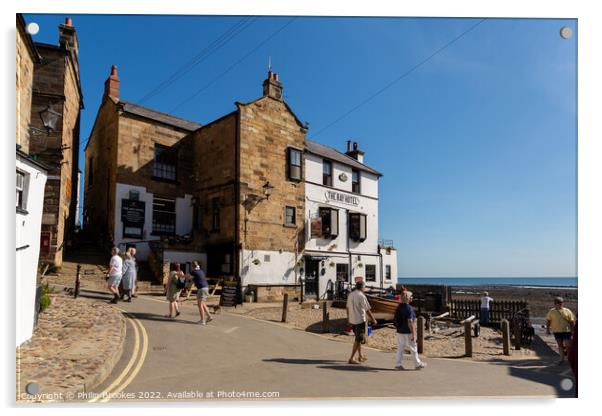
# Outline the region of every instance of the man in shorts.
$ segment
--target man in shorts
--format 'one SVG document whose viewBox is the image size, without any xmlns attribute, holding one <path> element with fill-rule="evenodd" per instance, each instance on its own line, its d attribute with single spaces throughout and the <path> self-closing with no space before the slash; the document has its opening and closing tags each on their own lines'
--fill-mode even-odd
<svg viewBox="0 0 602 416">
<path fill-rule="evenodd" d="M 201 325 L 205 325 L 209 322 L 213 320 L 210 314 L 206 303 L 208 299 L 209 295 L 209 289 L 207 280 L 203 271 L 200 266 L 200 262 L 194 261 L 192 263 L 193 269 L 191 272 L 195 286 L 197 287 L 197 302 L 201 319 L 197 323 Z"/>
<path fill-rule="evenodd" d="M 353 345 L 351 356 L 348 362 L 350 364 L 358 364 L 367 360 L 366 356 L 362 355 L 361 348 L 361 344 L 366 343 L 365 336 L 367 323 L 366 318 L 367 314 L 372 324 L 377 324 L 370 310 L 370 306 L 366 296 L 364 295 L 365 286 L 363 281 L 356 282 L 355 290 L 348 295 L 347 302 L 347 308 L 348 322 L 352 327 L 355 337 L 355 341 Z M 358 358 L 356 361 L 355 356 L 357 352 Z"/>
<path fill-rule="evenodd" d="M 122 278 L 123 270 L 123 261 L 119 254 L 119 250 L 117 247 L 113 247 L 111 252 L 112 256 L 110 260 L 109 269 L 107 275 L 107 280 L 108 288 L 113 297 L 114 298 L 109 302 L 115 304 L 119 301 L 119 286 Z"/>
<path fill-rule="evenodd" d="M 557 296 L 554 300 L 554 308 L 550 309 L 546 317 L 546 331 L 548 335 L 552 332 L 559 348 L 559 352 L 560 356 L 559 363 L 563 362 L 566 356 L 567 351 L 570 345 L 571 335 L 575 321 L 575 317 L 570 309 L 563 307 L 563 298 Z"/>
</svg>

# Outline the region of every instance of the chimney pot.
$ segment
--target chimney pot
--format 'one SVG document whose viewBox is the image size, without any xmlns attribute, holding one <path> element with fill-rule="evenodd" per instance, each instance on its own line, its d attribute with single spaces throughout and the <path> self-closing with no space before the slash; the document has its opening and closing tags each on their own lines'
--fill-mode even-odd
<svg viewBox="0 0 602 416">
<path fill-rule="evenodd" d="M 117 73 L 117 67 L 116 65 L 112 65 L 111 70 L 111 76 L 115 76 L 119 75 Z"/>
<path fill-rule="evenodd" d="M 358 146 L 357 142 L 353 142 L 353 150 L 356 151 L 358 150 Z"/>
<path fill-rule="evenodd" d="M 278 81 L 278 75 L 276 72 L 274 75 L 274 80 L 277 81 Z"/>
<path fill-rule="evenodd" d="M 348 140 L 347 143 L 347 150 L 349 153 L 352 149 L 351 144 L 351 140 Z"/>
<path fill-rule="evenodd" d="M 65 25 L 68 26 L 73 26 L 73 23 L 72 18 L 68 17 L 66 17 L 65 20 Z"/>
</svg>

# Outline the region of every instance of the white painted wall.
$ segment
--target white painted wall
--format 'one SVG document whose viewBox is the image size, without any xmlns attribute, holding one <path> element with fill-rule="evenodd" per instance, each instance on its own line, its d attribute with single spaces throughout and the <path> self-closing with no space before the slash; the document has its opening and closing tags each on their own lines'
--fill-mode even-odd
<svg viewBox="0 0 602 416">
<path fill-rule="evenodd" d="M 36 166 L 18 157 L 16 163 L 16 168 L 26 173 L 25 198 L 25 208 L 28 214 L 16 213 L 16 248 L 30 246 L 16 252 L 16 347 L 31 338 L 33 331 L 37 270 L 40 246 L 40 235 L 45 183 L 47 178 L 46 173 Z"/>
<path fill-rule="evenodd" d="M 152 229 L 152 216 L 153 200 L 154 194 L 147 191 L 145 187 L 135 186 L 127 184 L 117 183 L 116 188 L 115 221 L 114 236 L 116 245 L 143 240 L 157 240 L 161 237 L 151 235 Z M 122 199 L 128 199 L 130 190 L 139 192 L 139 200 L 145 202 L 145 221 L 142 239 L 123 238 L 123 223 L 121 220 Z M 184 198 L 176 198 L 176 234 L 183 235 L 191 232 L 193 227 L 193 208 L 191 204 L 192 195 L 186 193 Z M 150 250 L 147 243 L 136 243 L 137 255 L 138 260 L 147 261 Z"/>
<path fill-rule="evenodd" d="M 164 261 L 169 261 L 171 264 L 176 262 L 182 264 L 188 263 L 196 260 L 200 262 L 203 270 L 206 270 L 207 262 L 207 257 L 206 253 L 186 252 L 182 251 L 168 250 L 164 250 Z"/>
<path fill-rule="evenodd" d="M 250 284 L 271 284 L 275 285 L 282 284 L 293 284 L 297 283 L 295 279 L 295 269 L 296 262 L 295 257 L 295 253 L 283 251 L 250 250 L 242 249 L 241 276 L 242 286 L 245 287 Z M 252 261 L 257 258 L 260 262 L 257 266 Z M 265 256 L 270 256 L 267 262 Z"/>
<path fill-rule="evenodd" d="M 391 285 L 395 287 L 397 283 L 398 274 L 397 265 L 397 251 L 393 247 L 387 255 L 387 249 L 382 249 L 381 251 L 383 259 L 383 274 L 386 275 L 385 270 L 385 265 L 391 265 L 391 280 L 384 280 L 385 288 Z"/>
</svg>

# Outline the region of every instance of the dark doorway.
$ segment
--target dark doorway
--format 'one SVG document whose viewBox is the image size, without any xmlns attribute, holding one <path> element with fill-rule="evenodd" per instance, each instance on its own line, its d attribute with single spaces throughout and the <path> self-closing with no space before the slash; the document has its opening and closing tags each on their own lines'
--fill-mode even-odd
<svg viewBox="0 0 602 416">
<path fill-rule="evenodd" d="M 234 254 L 233 244 L 225 244 L 221 245 L 215 245 L 207 247 L 207 277 L 218 278 L 233 276 L 234 264 L 233 266 Z"/>
<path fill-rule="evenodd" d="M 306 257 L 305 264 L 305 296 L 318 298 L 319 292 L 319 268 L 320 262 L 311 258 L 312 257 Z"/>
</svg>

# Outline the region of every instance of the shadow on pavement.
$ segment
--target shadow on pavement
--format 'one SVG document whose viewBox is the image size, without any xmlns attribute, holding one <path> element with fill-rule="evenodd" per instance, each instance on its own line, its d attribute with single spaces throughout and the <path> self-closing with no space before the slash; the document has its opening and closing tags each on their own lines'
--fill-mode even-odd
<svg viewBox="0 0 602 416">
<path fill-rule="evenodd" d="M 163 321 L 164 322 L 171 322 L 175 323 L 186 324 L 197 325 L 196 322 L 189 321 L 178 319 L 170 319 L 163 316 L 164 315 L 157 314 L 138 312 L 127 312 L 127 314 L 137 319 L 142 320 L 152 321 L 159 322 Z"/>
<path fill-rule="evenodd" d="M 550 386 L 555 389 L 557 397 L 571 398 L 575 396 L 574 378 L 569 366 L 566 364 L 557 365 L 554 361 L 538 359 L 534 360 L 502 360 L 494 359 L 486 362 L 497 365 L 503 365 L 508 367 L 508 374 L 513 377 L 517 377 L 523 379 Z"/>
<path fill-rule="evenodd" d="M 271 359 L 264 359 L 263 362 L 275 362 L 289 364 L 314 365 L 318 368 L 343 371 L 369 372 L 386 371 L 399 371 L 391 368 L 377 368 L 364 365 L 352 365 L 347 363 L 347 361 L 337 360 L 307 359 L 289 358 L 275 358 Z"/>
<path fill-rule="evenodd" d="M 275 358 L 271 359 L 264 359 L 263 362 L 275 362 L 289 364 L 305 364 L 312 365 L 323 364 L 327 364 L 346 363 L 346 361 L 336 360 L 307 359 L 283 358 Z"/>
</svg>

